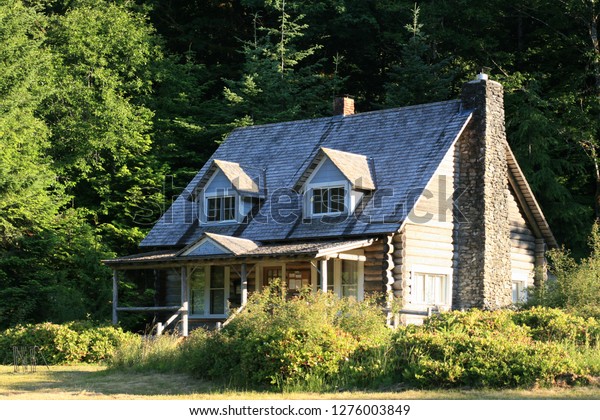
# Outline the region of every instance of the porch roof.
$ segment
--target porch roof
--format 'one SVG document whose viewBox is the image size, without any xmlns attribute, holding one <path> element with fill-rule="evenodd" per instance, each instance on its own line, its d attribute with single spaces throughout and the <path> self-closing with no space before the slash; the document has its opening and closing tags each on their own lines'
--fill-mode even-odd
<svg viewBox="0 0 600 420">
<path fill-rule="evenodd" d="M 256 248 L 237 254 L 228 253 L 207 255 L 183 255 L 180 250 L 167 250 L 142 253 L 102 261 L 105 265 L 118 269 L 151 268 L 155 266 L 187 263 L 197 261 L 207 262 L 213 260 L 223 261 L 230 260 L 239 263 L 249 260 L 255 261 L 266 258 L 297 257 L 311 258 L 319 258 L 334 254 L 361 248 L 370 245 L 375 240 L 371 238 L 339 241 L 321 241 L 268 244 L 259 244 Z"/>
</svg>

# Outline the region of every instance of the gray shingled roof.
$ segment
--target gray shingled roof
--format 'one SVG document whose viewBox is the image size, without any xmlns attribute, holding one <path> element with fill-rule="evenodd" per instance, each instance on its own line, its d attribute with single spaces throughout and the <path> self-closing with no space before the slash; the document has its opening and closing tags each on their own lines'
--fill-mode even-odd
<svg viewBox="0 0 600 420">
<path fill-rule="evenodd" d="M 362 237 L 393 232 L 397 230 L 439 165 L 447 151 L 460 134 L 471 114 L 461 108 L 459 100 L 350 115 L 239 128 L 232 132 L 142 242 L 141 246 L 151 247 L 182 246 L 195 242 L 206 232 L 239 237 L 261 242 L 305 239 Z M 371 160 L 371 172 L 377 189 L 363 198 L 363 203 L 352 217 L 303 219 L 300 197 L 293 189 L 314 160 L 322 147 L 365 156 Z M 198 209 L 192 194 L 212 166 L 214 159 L 238 163 L 242 167 L 263 170 L 268 194 L 258 214 L 246 223 L 214 226 L 198 224 Z"/>
<path fill-rule="evenodd" d="M 550 248 L 557 248 L 558 244 L 527 181 L 521 169 L 518 164 L 514 155 L 507 142 L 506 145 L 506 152 L 509 175 L 509 181 L 512 185 L 514 181 L 517 192 L 517 199 L 525 211 L 525 216 L 529 219 L 530 217 L 534 220 L 528 220 L 534 229 L 539 229 L 539 233 L 544 239 Z"/>
</svg>

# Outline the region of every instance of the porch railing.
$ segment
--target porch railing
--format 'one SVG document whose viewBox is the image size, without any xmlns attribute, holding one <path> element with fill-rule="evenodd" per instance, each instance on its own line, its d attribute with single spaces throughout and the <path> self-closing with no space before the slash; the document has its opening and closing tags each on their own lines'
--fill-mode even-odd
<svg viewBox="0 0 600 420">
<path fill-rule="evenodd" d="M 156 335 L 160 336 L 168 326 L 174 322 L 183 312 L 183 307 L 179 306 L 158 306 L 154 307 L 117 307 L 115 311 L 122 312 L 159 312 L 176 311 L 172 316 L 167 319 L 164 324 L 161 322 L 156 322 Z"/>
<path fill-rule="evenodd" d="M 222 324 L 220 323 L 217 324 L 219 330 L 226 326 L 242 312 L 244 311 L 246 307 L 246 303 L 243 303 L 240 307 L 235 310 Z"/>
</svg>

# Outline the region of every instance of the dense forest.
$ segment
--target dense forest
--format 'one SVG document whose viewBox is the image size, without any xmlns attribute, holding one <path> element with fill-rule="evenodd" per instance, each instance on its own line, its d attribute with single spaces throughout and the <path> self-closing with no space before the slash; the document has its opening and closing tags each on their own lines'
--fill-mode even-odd
<svg viewBox="0 0 600 420">
<path fill-rule="evenodd" d="M 354 95 L 358 112 L 456 98 L 461 85 L 485 67 L 492 78 L 504 84 L 508 138 L 558 240 L 579 256 L 587 253 L 586 239 L 600 209 L 600 46 L 598 37 L 600 6 L 597 0 L 489 0 L 485 2 L 465 0 L 237 0 L 0 0 L 0 326 L 47 320 L 59 322 L 75 319 L 106 320 L 110 311 L 110 271 L 100 263 L 101 259 L 136 252 L 138 242 L 229 132 L 239 126 L 330 115 L 331 99 L 338 94 Z M 132 287 L 124 292 L 133 302 L 147 298 Z"/>
</svg>

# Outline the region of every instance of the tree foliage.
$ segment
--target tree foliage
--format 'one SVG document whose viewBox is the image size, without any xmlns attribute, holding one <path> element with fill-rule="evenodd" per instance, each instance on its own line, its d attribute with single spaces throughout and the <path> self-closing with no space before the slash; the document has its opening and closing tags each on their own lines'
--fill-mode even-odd
<svg viewBox="0 0 600 420">
<path fill-rule="evenodd" d="M 331 97 L 340 94 L 353 94 L 359 112 L 457 97 L 461 85 L 484 67 L 505 86 L 506 120 L 509 141 L 558 239 L 578 258 L 588 254 L 587 238 L 600 211 L 600 87 L 599 6 L 596 0 L 443 1 L 427 2 L 376 0 L 195 0 L 4 0 L 0 5 L 0 289 L 0 325 L 29 320 L 67 320 L 88 316 L 107 317 L 109 271 L 99 263 L 100 258 L 137 251 L 137 243 L 234 126 L 330 115 Z M 127 286 L 133 296 L 139 293 L 135 285 Z"/>
<path fill-rule="evenodd" d="M 0 6 L 0 102 L 0 246 L 7 246 L 25 234 L 34 234 L 50 223 L 62 200 L 61 186 L 57 183 L 51 161 L 46 155 L 49 145 L 49 129 L 37 113 L 41 103 L 52 91 L 51 81 L 53 69 L 50 54 L 43 48 L 46 20 L 17 1 L 8 1 Z"/>
<path fill-rule="evenodd" d="M 574 259 L 569 251 L 564 249 L 557 249 L 550 251 L 552 270 L 554 277 L 545 283 L 540 289 L 533 291 L 532 306 L 537 304 L 562 309 L 586 316 L 600 317 L 600 225 L 594 224 L 589 240 L 591 251 L 589 256 L 578 262 Z"/>
<path fill-rule="evenodd" d="M 311 45 L 302 49 L 300 42 L 307 25 L 302 23 L 304 16 L 298 13 L 298 7 L 293 7 L 294 3 L 290 1 L 277 0 L 265 3 L 265 9 L 256 11 L 253 16 L 254 38 L 244 43 L 242 48 L 244 60 L 240 80 L 227 80 L 224 93 L 227 103 L 224 111 L 229 118 L 234 117 L 233 124 L 265 123 L 319 116 L 327 112 L 331 97 L 330 82 L 321 72 L 322 62 L 304 63 L 317 52 L 321 45 Z M 275 14 L 276 18 L 273 26 L 262 26 L 264 22 L 261 12 Z"/>
</svg>

